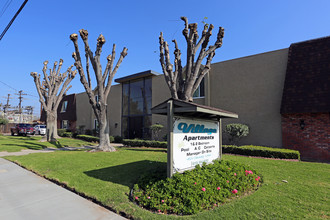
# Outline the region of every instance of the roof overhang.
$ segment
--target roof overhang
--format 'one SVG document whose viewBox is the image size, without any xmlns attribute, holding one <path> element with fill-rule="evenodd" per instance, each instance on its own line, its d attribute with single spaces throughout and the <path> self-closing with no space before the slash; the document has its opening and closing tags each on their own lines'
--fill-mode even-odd
<svg viewBox="0 0 330 220">
<path fill-rule="evenodd" d="M 187 102 L 180 100 L 171 98 L 155 106 L 151 109 L 152 114 L 168 115 L 167 114 L 167 105 L 168 101 L 172 100 L 173 102 L 173 107 L 174 115 L 190 117 L 201 118 L 215 119 L 226 118 L 238 118 L 238 114 L 234 113 L 220 109 L 202 105 L 191 102 Z"/>
<path fill-rule="evenodd" d="M 145 71 L 138 73 L 123 77 L 115 79 L 115 82 L 119 83 L 123 83 L 128 81 L 141 78 L 151 76 L 159 75 L 161 74 L 152 70 L 148 70 L 146 71 Z"/>
</svg>

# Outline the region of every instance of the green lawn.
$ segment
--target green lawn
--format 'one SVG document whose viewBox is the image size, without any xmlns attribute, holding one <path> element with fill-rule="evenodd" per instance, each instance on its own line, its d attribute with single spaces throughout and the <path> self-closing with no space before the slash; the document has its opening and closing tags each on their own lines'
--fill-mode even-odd
<svg viewBox="0 0 330 220">
<path fill-rule="evenodd" d="M 122 212 L 136 219 L 146 219 L 181 218 L 177 216 L 169 216 L 151 213 L 130 202 L 128 196 L 131 188 L 138 178 L 143 174 L 162 167 L 166 166 L 166 154 L 164 150 L 142 149 L 130 149 L 124 148 L 110 153 L 101 152 L 97 153 L 77 152 L 58 152 L 46 154 L 33 154 L 17 157 L 6 157 L 9 159 L 15 161 L 23 166 L 49 178 L 57 180 L 82 193 L 99 201 L 103 204 L 118 212 Z M 191 219 L 304 219 L 325 219 L 330 218 L 330 165 L 328 164 L 274 160 L 224 155 L 224 160 L 232 160 L 247 164 L 262 173 L 264 182 L 261 188 L 251 195 L 236 199 L 213 210 L 203 212 L 196 215 L 183 217 Z"/>
<path fill-rule="evenodd" d="M 91 143 L 89 142 L 84 141 L 76 139 L 66 138 L 60 138 L 57 143 L 41 142 L 40 141 L 42 137 L 40 136 L 30 136 L 26 137 L 20 136 L 0 136 L 0 152 L 3 151 L 12 152 L 16 152 L 20 151 L 24 149 L 39 150 L 49 147 L 55 148 L 59 148 L 67 146 L 74 147 L 78 147 L 87 145 L 91 145 Z"/>
</svg>

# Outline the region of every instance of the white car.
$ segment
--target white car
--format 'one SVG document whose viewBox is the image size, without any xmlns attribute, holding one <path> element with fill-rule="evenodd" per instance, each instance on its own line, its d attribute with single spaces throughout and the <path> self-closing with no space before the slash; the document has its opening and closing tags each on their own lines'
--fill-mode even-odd
<svg viewBox="0 0 330 220">
<path fill-rule="evenodd" d="M 37 125 L 34 127 L 35 133 L 35 134 L 44 135 L 46 134 L 46 125 Z"/>
</svg>

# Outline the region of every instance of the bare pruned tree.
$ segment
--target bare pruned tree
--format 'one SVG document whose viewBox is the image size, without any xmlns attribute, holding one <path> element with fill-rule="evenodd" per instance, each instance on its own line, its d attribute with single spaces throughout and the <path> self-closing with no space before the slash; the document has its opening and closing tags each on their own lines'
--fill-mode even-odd
<svg viewBox="0 0 330 220">
<path fill-rule="evenodd" d="M 113 78 L 117 71 L 124 58 L 127 54 L 127 48 L 123 49 L 120 55 L 121 56 L 114 67 L 115 57 L 115 53 L 116 45 L 113 43 L 112 54 L 107 56 L 107 64 L 103 73 L 100 61 L 100 56 L 102 51 L 102 47 L 106 41 L 104 37 L 101 33 L 97 40 L 97 47 L 94 55 L 89 46 L 88 41 L 88 31 L 83 29 L 82 28 L 79 32 L 85 46 L 86 67 L 87 79 L 82 65 L 82 62 L 78 46 L 78 34 L 71 34 L 70 39 L 74 42 L 75 51 L 72 55 L 75 61 L 74 65 L 75 65 L 78 71 L 80 76 L 80 80 L 84 87 L 89 98 L 89 101 L 99 124 L 99 134 L 100 140 L 99 145 L 97 149 L 103 151 L 115 151 L 115 148 L 110 145 L 109 134 L 109 125 L 107 119 L 107 98 L 109 94 Z M 89 61 L 91 62 L 94 72 L 96 79 L 97 84 L 96 88 L 92 89 L 89 67 Z M 98 100 L 95 99 L 96 92 L 98 96 Z"/>
<path fill-rule="evenodd" d="M 188 101 L 192 101 L 194 92 L 198 87 L 204 77 L 210 70 L 211 62 L 215 54 L 215 50 L 222 46 L 222 40 L 224 36 L 224 29 L 220 26 L 215 44 L 210 46 L 207 49 L 214 25 L 205 24 L 200 40 L 197 29 L 197 23 L 188 24 L 188 20 L 185 16 L 180 18 L 185 22 L 185 27 L 182 32 L 187 42 L 187 62 L 185 68 L 182 67 L 181 52 L 178 48 L 177 40 L 172 40 L 175 46 L 174 56 L 175 54 L 174 66 L 173 70 L 173 65 L 170 60 L 169 49 L 168 43 L 164 40 L 162 31 L 159 36 L 160 52 L 160 61 L 165 78 L 166 81 L 171 93 L 172 98 Z M 206 58 L 206 64 L 202 65 L 203 58 Z M 200 47 L 200 52 L 196 55 Z"/>
<path fill-rule="evenodd" d="M 49 74 L 47 74 L 47 67 L 48 61 L 43 62 L 44 66 L 42 70 L 44 78 L 41 84 L 40 79 L 40 75 L 36 72 L 31 72 L 30 76 L 31 75 L 34 79 L 35 84 L 39 95 L 39 99 L 46 114 L 46 120 L 47 128 L 46 137 L 47 141 L 56 141 L 56 138 L 58 138 L 57 129 L 57 109 L 63 97 L 66 93 L 71 87 L 70 83 L 76 75 L 77 71 L 72 69 L 73 65 L 68 68 L 67 71 L 61 74 L 60 72 L 63 62 L 61 58 L 59 64 L 57 68 L 57 62 L 54 63 L 53 69 L 49 69 Z"/>
</svg>

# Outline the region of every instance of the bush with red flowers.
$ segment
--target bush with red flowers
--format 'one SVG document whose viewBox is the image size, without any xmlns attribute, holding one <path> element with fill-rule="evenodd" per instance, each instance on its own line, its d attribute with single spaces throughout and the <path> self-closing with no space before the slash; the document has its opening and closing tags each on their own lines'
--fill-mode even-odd
<svg viewBox="0 0 330 220">
<path fill-rule="evenodd" d="M 204 210 L 211 209 L 224 203 L 230 198 L 240 196 L 248 192 L 256 190 L 262 184 L 262 178 L 258 172 L 245 165 L 230 161 L 217 161 L 212 164 L 200 166 L 198 164 L 194 170 L 184 172 L 183 174 L 176 174 L 171 178 L 166 178 L 166 170 L 160 171 L 141 177 L 137 184 L 135 184 L 131 194 L 132 201 L 136 203 L 140 206 L 149 210 L 159 213 L 185 215 L 194 214 Z"/>
</svg>

